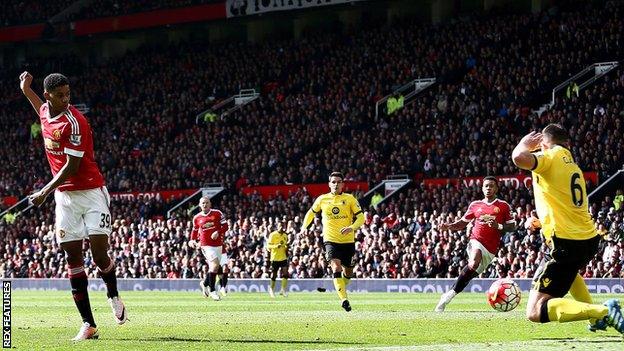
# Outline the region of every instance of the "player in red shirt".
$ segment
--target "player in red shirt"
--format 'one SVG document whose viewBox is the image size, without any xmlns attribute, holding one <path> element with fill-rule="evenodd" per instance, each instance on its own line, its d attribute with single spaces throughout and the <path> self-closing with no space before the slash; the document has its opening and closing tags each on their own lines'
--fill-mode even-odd
<svg viewBox="0 0 624 351">
<path fill-rule="evenodd" d="M 200 287 L 205 297 L 209 297 L 217 301 L 221 299 L 215 288 L 217 275 L 218 275 L 223 253 L 223 241 L 224 235 L 228 228 L 228 225 L 222 212 L 216 209 L 211 209 L 211 200 L 207 197 L 202 197 L 199 202 L 199 206 L 201 210 L 193 219 L 193 228 L 189 245 L 191 247 L 197 247 L 197 239 L 199 239 L 202 252 L 209 265 L 209 271 L 203 282 L 200 282 Z"/>
<path fill-rule="evenodd" d="M 443 312 L 447 304 L 459 293 L 464 289 L 473 278 L 484 272 L 487 267 L 495 257 L 502 234 L 516 229 L 516 224 L 511 215 L 511 208 L 508 203 L 497 198 L 498 186 L 497 178 L 488 176 L 483 179 L 482 190 L 485 198 L 471 203 L 468 209 L 462 218 L 452 223 L 443 223 L 438 226 L 441 231 L 451 230 L 455 231 L 464 229 L 469 223 L 475 220 L 467 250 L 469 258 L 467 266 L 461 271 L 452 289 L 442 295 L 435 309 L 436 312 Z"/>
<path fill-rule="evenodd" d="M 73 341 L 98 338 L 98 333 L 91 309 L 88 293 L 88 280 L 83 266 L 84 262 L 82 250 L 84 238 L 89 240 L 92 254 L 100 275 L 106 284 L 108 300 L 117 323 L 122 325 L 127 319 L 126 309 L 118 294 L 114 262 L 108 255 L 108 237 L 111 232 L 110 198 L 102 175 L 99 170 L 94 158 L 92 132 L 89 124 L 84 116 L 73 106 L 69 104 L 70 90 L 68 78 L 58 73 L 49 74 L 43 81 L 45 104 L 31 88 L 33 76 L 24 71 L 20 76 L 20 88 L 38 114 L 41 122 L 46 154 L 50 166 L 53 179 L 41 189 L 30 195 L 28 200 L 38 207 L 45 201 L 49 194 L 53 192 L 56 204 L 55 216 L 56 238 L 66 255 L 73 298 L 83 320 L 83 325 Z"/>
</svg>

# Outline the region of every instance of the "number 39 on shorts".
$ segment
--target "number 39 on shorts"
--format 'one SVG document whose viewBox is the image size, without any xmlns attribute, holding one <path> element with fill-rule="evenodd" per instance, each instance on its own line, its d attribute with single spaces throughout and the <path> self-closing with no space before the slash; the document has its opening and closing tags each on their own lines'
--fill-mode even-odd
<svg viewBox="0 0 624 351">
<path fill-rule="evenodd" d="M 107 213 L 101 213 L 101 220 L 99 226 L 101 228 L 111 228 L 111 215 Z"/>
</svg>

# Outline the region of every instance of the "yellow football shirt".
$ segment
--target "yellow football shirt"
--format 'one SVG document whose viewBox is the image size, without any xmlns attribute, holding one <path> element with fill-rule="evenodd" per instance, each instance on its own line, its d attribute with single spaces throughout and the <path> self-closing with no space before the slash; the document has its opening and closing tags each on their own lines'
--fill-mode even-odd
<svg viewBox="0 0 624 351">
<path fill-rule="evenodd" d="M 285 232 L 275 231 L 269 235 L 268 242 L 268 246 L 267 246 L 270 251 L 270 261 L 282 261 L 287 260 L 287 254 L 288 236 Z"/>
<path fill-rule="evenodd" d="M 596 233 L 594 223 L 588 211 L 588 201 L 584 177 L 582 172 L 574 160 L 569 150 L 561 146 L 557 145 L 543 152 L 535 153 L 536 163 L 532 172 L 534 193 L 536 209 L 542 225 L 542 233 L 548 241 L 553 237 L 575 240 L 582 240 L 594 237 Z"/>
<path fill-rule="evenodd" d="M 323 237 L 325 241 L 336 243 L 353 243 L 355 240 L 355 232 L 361 224 L 358 220 L 357 226 L 353 226 L 353 231 L 348 234 L 341 234 L 341 229 L 352 225 L 357 217 L 362 211 L 356 198 L 352 195 L 347 193 L 343 193 L 339 195 L 335 195 L 329 193 L 321 195 L 317 198 L 312 206 L 311 210 L 315 213 L 321 212 L 323 231 Z"/>
</svg>

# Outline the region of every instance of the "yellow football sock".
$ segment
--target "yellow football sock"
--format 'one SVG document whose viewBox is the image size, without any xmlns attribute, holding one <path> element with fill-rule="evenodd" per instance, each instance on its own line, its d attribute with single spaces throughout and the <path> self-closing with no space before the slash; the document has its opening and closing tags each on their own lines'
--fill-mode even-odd
<svg viewBox="0 0 624 351">
<path fill-rule="evenodd" d="M 271 279 L 270 286 L 272 291 L 273 290 L 274 290 L 276 284 L 276 280 Z"/>
<path fill-rule="evenodd" d="M 281 283 L 281 290 L 286 291 L 287 283 L 287 278 L 282 278 Z"/>
<path fill-rule="evenodd" d="M 581 276 L 577 274 L 571 286 L 569 291 L 572 297 L 577 301 L 586 303 L 590 304 L 592 303 L 592 299 L 586 284 Z"/>
<path fill-rule="evenodd" d="M 586 284 L 585 284 L 584 280 L 580 274 L 577 274 L 570 288 L 569 292 L 573 298 L 577 301 L 592 304 L 593 301 Z M 596 324 L 596 318 L 592 318 L 588 321 L 592 324 Z"/>
<path fill-rule="evenodd" d="M 335 277 L 333 280 L 334 286 L 338 295 L 342 301 L 346 300 L 347 298 L 346 286 L 344 281 L 345 280 L 340 277 Z"/>
<path fill-rule="evenodd" d="M 347 278 L 344 273 L 343 271 L 342 274 L 342 279 L 343 279 L 345 283 L 345 287 L 347 287 L 350 283 L 351 278 Z"/>
<path fill-rule="evenodd" d="M 602 318 L 608 314 L 608 307 L 601 305 L 597 305 L 585 303 L 563 298 L 554 298 L 547 301 L 548 316 L 550 321 L 557 321 L 561 323 L 583 320 L 588 320 L 592 318 L 597 319 Z"/>
</svg>

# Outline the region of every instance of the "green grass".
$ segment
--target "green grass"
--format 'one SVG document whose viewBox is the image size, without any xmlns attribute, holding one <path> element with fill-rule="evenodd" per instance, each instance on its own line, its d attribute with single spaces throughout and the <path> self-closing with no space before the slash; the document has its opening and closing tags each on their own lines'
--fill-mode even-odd
<svg viewBox="0 0 624 351">
<path fill-rule="evenodd" d="M 103 292 L 91 293 L 91 301 L 101 339 L 74 344 L 70 340 L 80 328 L 80 321 L 69 292 L 12 291 L 13 317 L 12 339 L 14 348 L 25 350 L 191 350 L 321 350 L 337 349 L 361 350 L 365 349 L 382 350 L 523 350 L 624 350 L 624 342 L 621 336 L 613 330 L 596 334 L 585 331 L 585 322 L 534 324 L 524 320 L 524 303 L 514 311 L 506 313 L 495 312 L 486 303 L 484 294 L 459 294 L 442 315 L 432 312 L 439 296 L 435 294 L 363 293 L 349 296 L 354 310 L 348 314 L 342 310 L 334 293 L 291 293 L 287 299 L 279 296 L 274 300 L 262 293 L 232 293 L 219 303 L 202 298 L 199 293 L 173 292 L 123 292 L 122 296 L 128 309 L 130 320 L 123 326 L 115 325 Z M 600 295 L 595 298 L 600 302 L 613 295 Z"/>
</svg>

